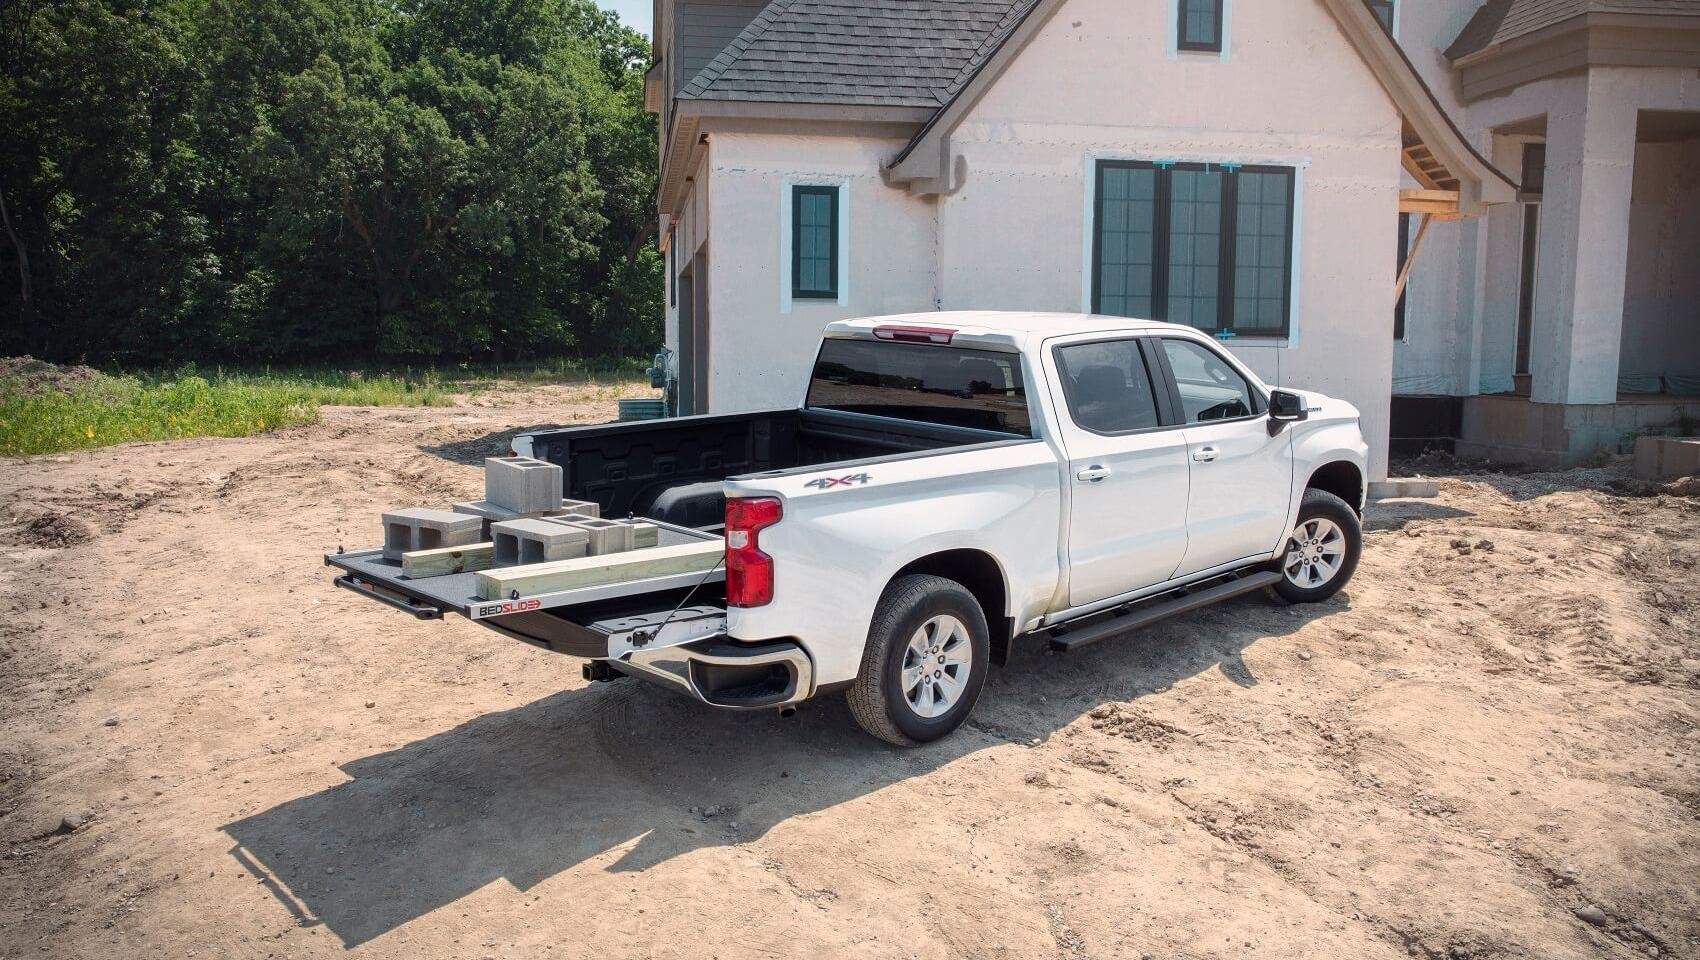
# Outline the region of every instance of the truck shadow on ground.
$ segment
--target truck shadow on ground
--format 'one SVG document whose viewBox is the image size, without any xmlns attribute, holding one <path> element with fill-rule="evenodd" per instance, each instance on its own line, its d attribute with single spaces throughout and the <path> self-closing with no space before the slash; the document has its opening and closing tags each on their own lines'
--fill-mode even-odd
<svg viewBox="0 0 1700 960">
<path fill-rule="evenodd" d="M 1363 518 L 1363 529 L 1367 532 L 1403 529 L 1406 525 L 1414 521 L 1472 518 L 1476 515 L 1468 511 L 1425 500 L 1404 499 L 1373 502 L 1368 505 Z"/>
<path fill-rule="evenodd" d="M 970 724 L 941 742 L 908 751 L 887 747 L 859 731 L 839 695 L 809 702 L 795 718 L 716 711 L 632 679 L 559 693 L 342 766 L 351 780 L 228 824 L 233 854 L 304 925 L 323 925 L 352 949 L 501 879 L 524 891 L 570 868 L 639 871 L 700 848 L 749 842 L 793 817 L 834 807 L 987 749 L 1037 746 L 1101 704 L 1161 696 L 1176 683 L 1215 670 L 1241 688 L 1258 683 L 1240 654 L 1348 606 L 1346 595 L 1317 606 L 1285 608 L 1254 594 L 1067 655 L 1048 655 L 1035 640 L 1024 645 L 1008 668 L 993 671 Z"/>
</svg>

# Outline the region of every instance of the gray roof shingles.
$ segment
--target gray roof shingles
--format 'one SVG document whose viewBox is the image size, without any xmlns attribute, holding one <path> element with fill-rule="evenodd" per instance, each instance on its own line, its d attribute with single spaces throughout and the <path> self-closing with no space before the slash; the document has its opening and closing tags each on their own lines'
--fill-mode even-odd
<svg viewBox="0 0 1700 960">
<path fill-rule="evenodd" d="M 728 47 L 679 93 L 684 99 L 881 105 L 938 108 L 947 103 L 974 74 L 1038 0 L 773 0 Z"/>
<path fill-rule="evenodd" d="M 1445 54 L 1449 59 L 1456 60 L 1492 46 L 1507 42 L 1577 16 L 1592 12 L 1665 14 L 1700 16 L 1700 0 L 1486 0 Z"/>
</svg>

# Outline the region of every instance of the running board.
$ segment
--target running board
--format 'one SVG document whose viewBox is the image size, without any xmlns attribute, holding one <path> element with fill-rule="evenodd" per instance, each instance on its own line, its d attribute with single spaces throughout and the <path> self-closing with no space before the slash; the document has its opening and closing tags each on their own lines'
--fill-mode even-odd
<svg viewBox="0 0 1700 960">
<path fill-rule="evenodd" d="M 1189 612 L 1223 600 L 1272 585 L 1281 579 L 1280 572 L 1262 571 L 1226 580 L 1145 606 L 1136 607 L 1128 612 L 1089 626 L 1070 631 L 1050 639 L 1050 648 L 1059 652 L 1072 652 L 1102 640 L 1144 627 L 1168 617 Z"/>
</svg>

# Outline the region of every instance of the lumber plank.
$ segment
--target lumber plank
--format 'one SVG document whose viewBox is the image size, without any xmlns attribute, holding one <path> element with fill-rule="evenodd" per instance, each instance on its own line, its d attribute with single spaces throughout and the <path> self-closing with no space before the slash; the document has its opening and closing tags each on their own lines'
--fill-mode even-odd
<svg viewBox="0 0 1700 960">
<path fill-rule="evenodd" d="M 633 550 L 616 554 L 570 559 L 548 563 L 489 570 L 478 574 L 477 589 L 481 600 L 509 599 L 516 592 L 521 597 L 544 593 L 675 574 L 708 571 L 721 561 L 725 549 L 723 541 L 715 540 Z"/>
<path fill-rule="evenodd" d="M 1455 205 L 1459 200 L 1460 195 L 1458 190 L 1419 189 L 1401 189 L 1400 194 L 1401 200 L 1409 200 L 1439 202 L 1448 202 Z"/>
<path fill-rule="evenodd" d="M 1431 214 L 1424 213 L 1419 223 L 1417 234 L 1409 248 L 1406 260 L 1402 266 L 1397 277 L 1394 297 L 1395 303 L 1402 297 L 1409 279 L 1411 271 L 1433 218 Z"/>
<path fill-rule="evenodd" d="M 494 561 L 494 543 L 484 543 L 406 553 L 402 555 L 403 576 L 412 579 L 417 579 L 484 570 L 492 566 Z"/>
</svg>

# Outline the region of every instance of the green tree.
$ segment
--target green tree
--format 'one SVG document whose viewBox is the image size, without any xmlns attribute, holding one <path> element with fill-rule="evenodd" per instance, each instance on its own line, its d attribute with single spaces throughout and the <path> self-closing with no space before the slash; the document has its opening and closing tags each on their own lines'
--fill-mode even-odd
<svg viewBox="0 0 1700 960">
<path fill-rule="evenodd" d="M 321 359 L 332 356 L 449 358 L 645 351 L 659 339 L 661 268 L 654 249 L 655 122 L 641 110 L 645 40 L 584 0 L 12 0 L 0 14 L 0 118 L 15 135 L 0 139 L 0 303 L 16 321 L 0 329 L 0 348 L 63 358 L 159 362 L 183 359 Z"/>
</svg>

